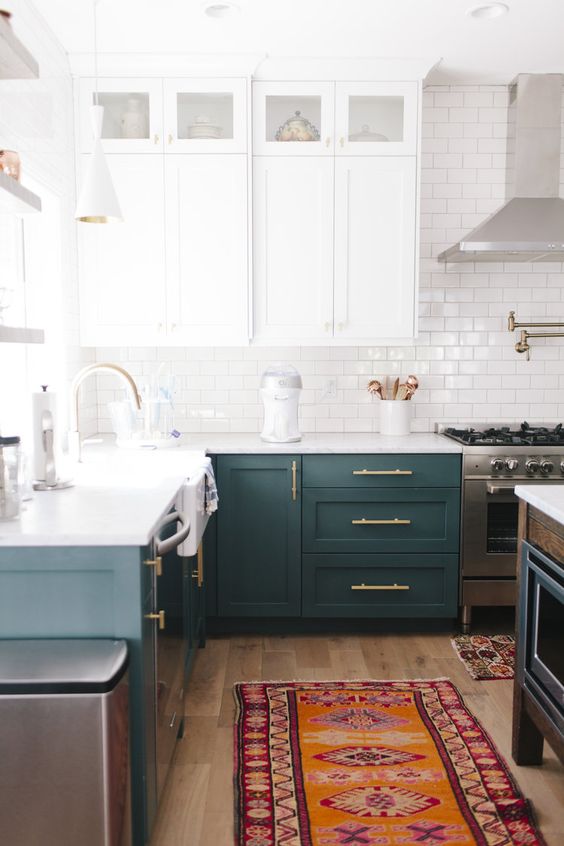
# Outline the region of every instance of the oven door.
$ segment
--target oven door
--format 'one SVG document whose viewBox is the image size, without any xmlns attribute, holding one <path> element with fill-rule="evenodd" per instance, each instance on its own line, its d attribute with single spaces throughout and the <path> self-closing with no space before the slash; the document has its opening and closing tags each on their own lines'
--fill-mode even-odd
<svg viewBox="0 0 564 846">
<path fill-rule="evenodd" d="M 464 485 L 463 518 L 462 525 L 462 563 L 463 577 L 484 578 L 514 578 L 516 569 L 517 535 L 519 501 L 514 492 L 514 482 L 480 480 L 465 480 Z"/>
<path fill-rule="evenodd" d="M 519 647 L 520 665 L 517 669 L 519 679 L 531 692 L 560 731 L 564 731 L 564 568 L 529 544 L 524 541 L 522 556 L 522 588 L 520 594 L 520 640 Z"/>
<path fill-rule="evenodd" d="M 466 479 L 464 483 L 462 533 L 462 574 L 464 578 L 515 578 L 517 545 L 519 500 L 514 492 L 515 484 L 540 485 L 561 484 L 561 480 L 538 479 Z"/>
</svg>

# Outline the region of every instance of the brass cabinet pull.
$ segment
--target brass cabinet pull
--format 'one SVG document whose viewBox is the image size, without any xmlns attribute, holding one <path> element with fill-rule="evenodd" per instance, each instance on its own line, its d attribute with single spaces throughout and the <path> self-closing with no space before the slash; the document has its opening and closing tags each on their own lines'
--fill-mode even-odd
<svg viewBox="0 0 564 846">
<path fill-rule="evenodd" d="M 400 585 L 396 584 L 390 585 L 366 585 L 363 583 L 359 585 L 351 585 L 351 590 L 373 590 L 384 591 L 391 590 L 389 591 L 407 590 L 411 589 L 409 585 Z"/>
<path fill-rule="evenodd" d="M 174 138 L 171 132 L 170 134 L 169 132 L 168 137 L 168 143 L 169 145 L 173 143 Z"/>
<path fill-rule="evenodd" d="M 297 462 L 294 460 L 292 463 L 292 500 L 296 502 L 297 496 Z"/>
<path fill-rule="evenodd" d="M 325 145 L 327 148 L 329 147 L 331 142 L 331 138 L 329 137 L 327 137 L 325 141 Z"/>
<path fill-rule="evenodd" d="M 157 145 L 159 144 L 160 138 L 159 134 L 155 134 L 154 137 L 154 144 Z"/>
<path fill-rule="evenodd" d="M 373 470 L 363 469 L 361 470 L 353 470 L 351 474 L 356 475 L 413 475 L 413 470 L 402 470 L 398 469 L 392 470 Z"/>
<path fill-rule="evenodd" d="M 352 520 L 352 525 L 411 525 L 411 520 L 407 519 L 401 519 L 397 518 L 389 519 L 371 519 L 361 518 L 363 519 Z"/>
<path fill-rule="evenodd" d="M 339 139 L 340 147 L 343 148 L 345 144 L 345 140 L 344 137 L 342 137 Z"/>
<path fill-rule="evenodd" d="M 193 571 L 191 575 L 192 579 L 197 580 L 197 587 L 200 588 L 202 587 L 204 582 L 203 565 L 203 547 L 201 542 L 197 552 L 197 569 Z"/>
<path fill-rule="evenodd" d="M 331 324 L 328 320 L 326 323 L 325 321 L 324 328 L 325 332 L 329 332 L 331 329 Z"/>
<path fill-rule="evenodd" d="M 164 631 L 165 627 L 165 610 L 161 610 L 156 613 L 150 613 L 145 615 L 145 619 L 154 620 L 159 620 L 159 629 Z"/>
<path fill-rule="evenodd" d="M 144 561 L 144 565 L 155 567 L 155 571 L 157 576 L 162 576 L 162 556 L 157 556 L 153 559 L 149 559 Z"/>
</svg>

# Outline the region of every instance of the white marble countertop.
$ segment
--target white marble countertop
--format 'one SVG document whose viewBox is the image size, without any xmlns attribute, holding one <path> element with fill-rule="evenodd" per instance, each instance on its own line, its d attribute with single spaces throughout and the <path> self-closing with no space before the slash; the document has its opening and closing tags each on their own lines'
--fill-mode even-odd
<svg viewBox="0 0 564 846">
<path fill-rule="evenodd" d="M 186 445 L 193 449 L 203 448 L 210 454 L 319 454 L 406 453 L 462 453 L 461 445 L 445 436 L 431 433 L 414 433 L 404 436 L 388 436 L 375 433 L 328 433 L 304 434 L 301 441 L 292 443 L 267 443 L 261 440 L 259 434 L 200 434 L 183 436 Z"/>
<path fill-rule="evenodd" d="M 532 485 L 525 485 L 516 485 L 515 490 L 516 495 L 531 505 L 564 525 L 564 484 Z"/>
<path fill-rule="evenodd" d="M 180 488 L 195 466 L 201 464 L 205 456 L 203 450 L 162 450 L 147 452 L 124 450 L 102 446 L 84 450 L 85 462 L 72 468 L 74 487 L 46 492 L 34 491 L 31 499 L 23 502 L 19 519 L 0 522 L 0 547 L 87 546 L 143 546 L 153 537 L 160 519 L 175 501 Z"/>
<path fill-rule="evenodd" d="M 424 433 L 393 437 L 376 434 L 308 434 L 299 442 L 288 444 L 269 444 L 261 441 L 258 434 L 209 434 L 185 435 L 177 448 L 162 450 L 124 450 L 115 448 L 112 437 L 103 437 L 99 442 L 83 448 L 83 463 L 71 469 L 76 484 L 71 488 L 46 492 L 33 492 L 32 499 L 23 503 L 21 516 L 16 520 L 0 522 L 0 547 L 29 546 L 138 546 L 146 544 L 153 535 L 161 517 L 174 502 L 181 486 L 193 467 L 201 462 L 205 454 L 234 454 L 445 453 L 461 453 L 461 446 L 444 436 Z"/>
</svg>

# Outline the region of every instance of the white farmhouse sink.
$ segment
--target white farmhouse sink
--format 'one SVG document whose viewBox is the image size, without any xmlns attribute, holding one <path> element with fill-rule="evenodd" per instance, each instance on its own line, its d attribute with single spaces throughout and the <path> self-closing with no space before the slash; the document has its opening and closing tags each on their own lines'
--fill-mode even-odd
<svg viewBox="0 0 564 846">
<path fill-rule="evenodd" d="M 200 543 L 210 516 L 205 512 L 205 466 L 211 467 L 211 459 L 205 457 L 193 470 L 188 469 L 188 475 L 177 500 L 177 509 L 182 511 L 190 522 L 190 532 L 187 538 L 178 548 L 178 554 L 189 557 L 196 555 Z"/>
</svg>

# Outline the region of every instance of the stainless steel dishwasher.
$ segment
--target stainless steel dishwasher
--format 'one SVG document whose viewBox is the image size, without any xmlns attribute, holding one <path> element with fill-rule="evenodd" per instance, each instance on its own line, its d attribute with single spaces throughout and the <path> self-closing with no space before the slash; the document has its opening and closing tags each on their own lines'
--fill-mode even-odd
<svg viewBox="0 0 564 846">
<path fill-rule="evenodd" d="M 129 846 L 131 839 L 129 793 L 129 769 L 127 644 L 122 640 L 70 640 L 0 640 L 0 826 L 2 843 L 18 846 Z"/>
</svg>

